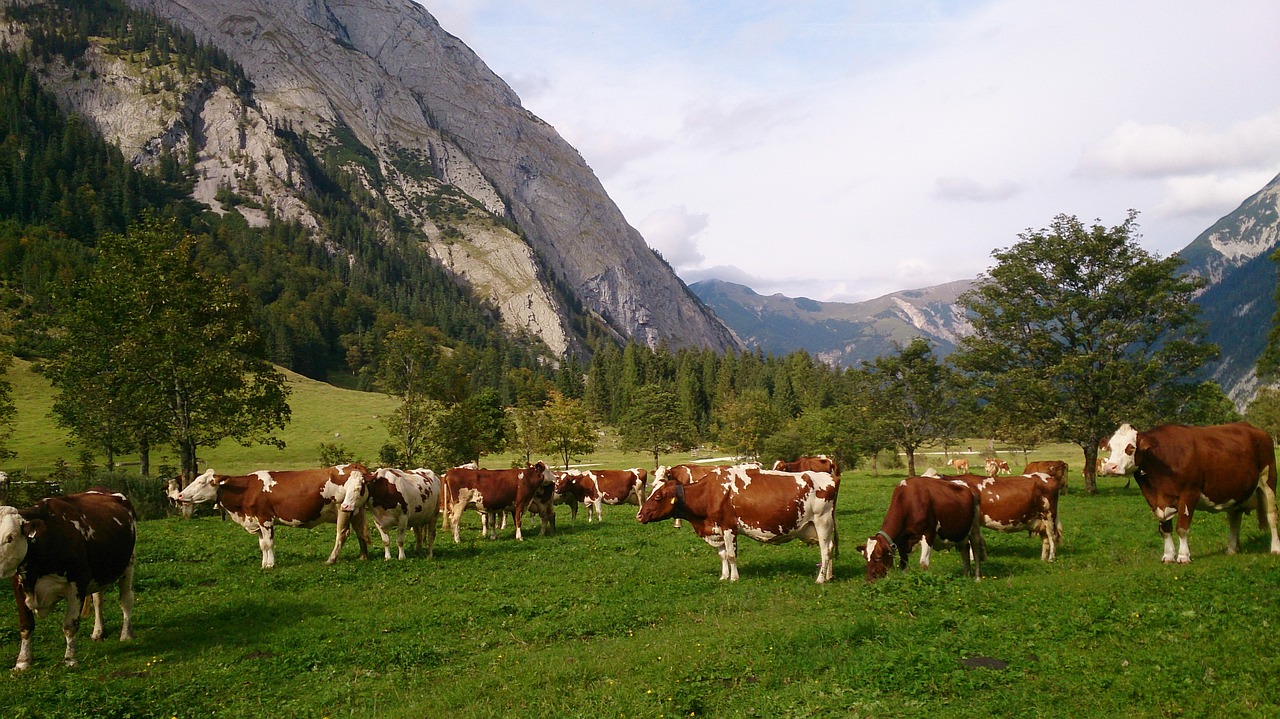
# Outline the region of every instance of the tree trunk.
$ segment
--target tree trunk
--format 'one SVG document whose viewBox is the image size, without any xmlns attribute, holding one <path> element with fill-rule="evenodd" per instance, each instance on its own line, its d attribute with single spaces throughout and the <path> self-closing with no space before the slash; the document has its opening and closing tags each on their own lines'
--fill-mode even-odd
<svg viewBox="0 0 1280 719">
<path fill-rule="evenodd" d="M 1096 443 L 1087 443 L 1083 447 L 1085 462 L 1083 469 L 1083 473 L 1085 486 L 1085 491 L 1089 494 L 1097 494 L 1098 490 L 1096 481 L 1097 465 L 1098 447 Z"/>
<path fill-rule="evenodd" d="M 149 448 L 149 440 L 143 437 L 139 442 L 140 473 L 142 477 L 150 477 Z"/>
<path fill-rule="evenodd" d="M 913 449 L 906 449 L 908 476 L 917 476 L 915 469 L 915 458 Z"/>
</svg>

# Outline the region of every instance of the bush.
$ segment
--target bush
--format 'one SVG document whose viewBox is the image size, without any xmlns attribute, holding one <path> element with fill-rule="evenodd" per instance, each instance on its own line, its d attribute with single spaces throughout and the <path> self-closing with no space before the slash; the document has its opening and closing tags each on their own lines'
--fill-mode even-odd
<svg viewBox="0 0 1280 719">
<path fill-rule="evenodd" d="M 165 492 L 166 488 L 165 480 L 157 477 L 143 477 L 137 474 L 114 472 L 98 472 L 88 479 L 76 477 L 61 484 L 62 493 L 72 493 L 85 491 L 96 486 L 102 486 L 123 494 L 130 499 L 140 520 L 164 518 L 167 514 L 169 504 Z"/>
</svg>

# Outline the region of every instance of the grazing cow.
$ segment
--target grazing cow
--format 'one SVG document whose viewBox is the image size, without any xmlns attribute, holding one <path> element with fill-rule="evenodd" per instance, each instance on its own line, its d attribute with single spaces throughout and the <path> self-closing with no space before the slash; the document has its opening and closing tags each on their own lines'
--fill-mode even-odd
<svg viewBox="0 0 1280 719">
<path fill-rule="evenodd" d="M 576 503 L 580 502 L 587 508 L 587 521 L 591 522 L 593 511 L 597 520 L 602 521 L 602 504 L 616 505 L 628 503 L 638 506 L 642 503 L 644 490 L 647 480 L 647 471 L 638 467 L 626 470 L 594 470 L 586 471 L 572 470 L 557 474 L 555 489 L 556 493 L 572 498 Z"/>
<path fill-rule="evenodd" d="M 970 573 L 970 547 L 977 547 L 978 551 L 973 552 L 973 574 L 976 580 L 981 579 L 980 558 L 984 552 L 982 548 L 980 499 L 978 491 L 962 480 L 954 478 L 907 477 L 896 486 L 880 530 L 858 549 L 867 560 L 867 581 L 873 581 L 884 577 L 892 565 L 894 551 L 898 552 L 900 569 L 905 570 L 911 552 L 918 543 L 922 546 L 920 567 L 928 568 L 932 550 L 956 547 L 960 553 L 965 573 Z"/>
<path fill-rule="evenodd" d="M 556 491 L 554 483 L 543 482 L 534 492 L 527 506 L 527 511 L 539 517 L 539 536 L 555 535 L 555 505 L 566 503 L 563 495 Z"/>
<path fill-rule="evenodd" d="M 397 534 L 398 559 L 405 560 L 404 542 L 406 531 L 412 527 L 417 553 L 422 553 L 424 532 L 427 536 L 427 557 L 432 558 L 440 509 L 441 481 L 432 470 L 421 468 L 408 471 L 392 468 L 381 468 L 375 472 L 373 479 L 366 484 L 368 508 L 384 542 L 384 560 L 391 560 L 389 529 L 395 527 Z"/>
<path fill-rule="evenodd" d="M 12 577 L 19 621 L 20 650 L 14 670 L 29 669 L 32 660 L 31 645 L 36 616 L 44 616 L 62 599 L 67 605 L 62 628 L 66 643 L 64 661 L 67 666 L 76 666 L 76 638 L 85 601 L 92 596 L 94 613 L 93 641 L 103 638 L 102 592 L 108 585 L 118 585 L 123 620 L 120 638 L 123 642 L 133 638 L 131 615 L 134 597 L 132 585 L 135 562 L 136 514 L 128 498 L 101 486 L 85 492 L 46 498 L 24 510 L 0 505 L 0 578 Z"/>
<path fill-rule="evenodd" d="M 779 460 L 771 467 L 774 471 L 797 472 L 807 471 L 824 472 L 836 477 L 840 477 L 840 468 L 835 460 L 824 455 L 800 456 L 794 461 L 788 462 Z"/>
<path fill-rule="evenodd" d="M 1066 494 L 1068 486 L 1067 482 L 1069 466 L 1066 462 L 1057 460 L 1029 462 L 1024 468 L 1022 475 L 1030 475 L 1036 473 L 1046 473 L 1058 483 L 1062 494 Z"/>
<path fill-rule="evenodd" d="M 1037 473 L 1023 476 L 996 478 L 970 474 L 955 477 L 968 483 L 979 491 L 982 523 L 985 528 L 1007 533 L 1024 531 L 1042 537 L 1042 561 L 1055 561 L 1056 548 L 1061 539 L 1061 525 L 1058 513 L 1058 497 L 1061 486 L 1059 481 L 1047 473 Z M 980 549 L 982 553 L 981 559 L 986 560 L 985 541 Z"/>
<path fill-rule="evenodd" d="M 986 476 L 990 477 L 994 477 L 1001 473 L 1010 474 L 1010 469 L 1008 463 L 1004 460 L 997 458 L 990 458 L 985 460 L 984 465 Z"/>
<path fill-rule="evenodd" d="M 829 474 L 818 472 L 787 473 L 740 466 L 716 471 L 688 485 L 669 477 L 655 489 L 641 506 L 636 518 L 643 524 L 672 517 L 688 519 L 697 534 L 718 551 L 722 561 L 721 580 L 737 581 L 737 535 L 743 534 L 762 543 L 781 544 L 797 538 L 819 546 L 820 560 L 816 582 L 822 583 L 831 579 L 835 554 L 836 522 L 835 511 L 839 482 Z"/>
<path fill-rule="evenodd" d="M 957 474 L 968 474 L 970 465 L 968 460 L 963 458 L 952 458 L 947 461 L 947 466 L 953 467 L 957 472 Z"/>
<path fill-rule="evenodd" d="M 1109 453 L 1102 470 L 1107 475 L 1132 475 L 1157 519 L 1164 542 L 1163 562 L 1190 563 L 1188 536 L 1193 514 L 1198 509 L 1227 512 L 1229 528 L 1227 555 L 1239 551 L 1239 530 L 1242 514 L 1257 509 L 1260 528 L 1269 528 L 1271 536 L 1270 553 L 1280 555 L 1280 536 L 1277 531 L 1276 460 L 1272 439 L 1267 433 L 1246 422 L 1203 427 L 1163 425 L 1142 433 L 1127 424 L 1122 425 L 1106 443 Z M 1175 516 L 1177 521 L 1178 548 L 1175 554 L 1172 532 Z"/>
<path fill-rule="evenodd" d="M 222 476 L 208 470 L 183 489 L 179 497 L 181 501 L 195 504 L 214 500 L 249 533 L 258 535 L 263 570 L 275 567 L 274 532 L 276 525 L 310 528 L 322 523 L 336 523 L 337 529 L 334 547 L 325 564 L 337 562 L 341 549 L 354 526 L 360 546 L 359 559 L 367 559 L 368 529 L 362 508 L 366 498 L 366 484 L 373 478 L 368 469 L 358 463 L 318 469 L 277 471 L 259 471 L 245 476 Z"/>
<path fill-rule="evenodd" d="M 448 470 L 444 476 L 445 522 L 451 526 L 455 543 L 460 542 L 460 520 L 467 506 L 473 506 L 486 517 L 486 530 L 490 538 L 496 538 L 496 519 L 499 512 L 509 507 L 513 509 L 516 539 L 522 541 L 521 525 L 524 512 L 542 484 L 555 484 L 555 475 L 542 461 L 522 469 L 505 469 L 499 470 L 456 467 Z"/>
</svg>

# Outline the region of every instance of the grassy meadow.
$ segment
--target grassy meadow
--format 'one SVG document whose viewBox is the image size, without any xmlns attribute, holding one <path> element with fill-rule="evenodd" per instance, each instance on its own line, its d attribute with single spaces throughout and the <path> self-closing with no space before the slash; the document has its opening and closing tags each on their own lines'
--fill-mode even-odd
<svg viewBox="0 0 1280 719">
<path fill-rule="evenodd" d="M 255 538 L 212 515 L 140 523 L 134 642 L 119 643 L 119 609 L 108 596 L 108 639 L 94 643 L 82 631 L 77 668 L 61 666 L 62 642 L 57 619 L 38 622 L 33 669 L 0 677 L 0 704 L 6 717 L 746 717 L 963 717 L 982 716 L 1273 717 L 1280 714 L 1276 625 L 1280 620 L 1280 558 L 1270 556 L 1255 521 L 1245 521 L 1242 555 L 1225 557 L 1226 524 L 1221 516 L 1199 514 L 1192 533 L 1192 565 L 1161 565 L 1159 535 L 1138 491 L 1108 479 L 1097 497 L 1075 492 L 1063 497 L 1064 545 L 1055 564 L 1040 562 L 1038 540 L 988 533 L 990 556 L 979 584 L 962 576 L 955 552 L 939 553 L 929 572 L 915 566 L 868 586 L 855 546 L 876 530 L 899 474 L 845 473 L 839 505 L 842 548 L 833 583 L 815 585 L 817 549 L 796 543 L 773 547 L 742 540 L 739 551 L 740 582 L 720 582 L 718 557 L 686 527 L 636 524 L 633 508 L 607 507 L 605 522 L 589 524 L 560 507 L 556 536 L 539 537 L 532 520 L 526 541 L 517 544 L 509 527 L 494 541 L 480 539 L 474 512 L 467 515 L 461 545 L 440 534 L 434 559 L 411 555 L 407 561 L 357 560 L 353 541 L 335 566 L 322 565 L 333 540 L 332 527 L 277 531 L 277 569 L 263 572 Z M 0 622 L 0 659 L 11 663 L 17 652 L 16 622 Z M 1004 668 L 966 667 L 965 659 L 996 659 Z"/>
<path fill-rule="evenodd" d="M 1126 717 L 1280 716 L 1280 654 L 1275 648 L 1280 611 L 1280 558 L 1266 554 L 1267 541 L 1251 517 L 1244 522 L 1242 555 L 1226 557 L 1226 519 L 1201 512 L 1193 525 L 1191 566 L 1162 566 L 1160 537 L 1138 489 L 1106 477 L 1096 497 L 1073 491 L 1060 502 L 1065 529 L 1057 563 L 1041 563 L 1038 539 L 987 532 L 990 556 L 979 584 L 962 576 L 955 552 L 940 553 L 927 573 L 916 566 L 868 586 L 856 547 L 878 528 L 892 489 L 906 470 L 845 471 L 838 510 L 842 549 L 831 584 L 814 585 L 818 549 L 795 543 L 770 548 L 745 539 L 739 546 L 740 582 L 719 582 L 719 558 L 687 527 L 636 524 L 632 507 L 606 507 L 606 522 L 589 524 L 559 508 L 557 535 L 540 538 L 533 518 L 523 543 L 507 528 L 495 542 L 480 539 L 475 513 L 467 514 L 461 545 L 441 533 L 434 557 L 384 562 L 375 531 L 373 561 L 359 562 L 353 540 L 336 566 L 322 565 L 333 541 L 333 527 L 277 531 L 277 569 L 263 572 L 255 537 L 205 511 L 193 520 L 159 519 L 140 523 L 133 642 L 119 643 L 119 608 L 108 594 L 106 641 L 91 642 L 83 625 L 77 668 L 63 667 L 59 617 L 38 620 L 32 670 L 0 675 L 0 716 L 6 717 L 672 717 Z M 319 442 L 341 442 L 372 461 L 385 437 L 379 418 L 393 407 L 386 396 L 339 390 L 294 376 L 294 421 L 284 434 L 288 448 L 223 446 L 205 453 L 210 466 L 229 472 L 316 465 Z M 22 362 L 10 371 L 21 416 L 11 445 L 20 456 L 9 468 L 37 470 L 76 455 L 48 417 L 49 387 Z M 618 452 L 607 442 L 587 462 L 611 467 L 648 466 L 649 458 Z M 0 624 L 0 661 L 12 663 L 19 643 L 13 614 Z M 1030 459 L 1065 459 L 1079 469 L 1079 450 L 1060 445 L 1035 452 Z M 933 454 L 919 459 L 920 470 L 943 461 Z M 489 466 L 508 466 L 511 457 L 494 457 Z"/>
</svg>

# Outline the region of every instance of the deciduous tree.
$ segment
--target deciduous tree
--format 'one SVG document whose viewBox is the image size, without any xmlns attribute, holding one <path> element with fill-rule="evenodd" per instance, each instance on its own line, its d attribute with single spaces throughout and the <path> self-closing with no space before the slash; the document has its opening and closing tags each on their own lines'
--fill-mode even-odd
<svg viewBox="0 0 1280 719">
<path fill-rule="evenodd" d="M 1139 247 L 1136 214 L 1132 210 L 1120 226 L 1085 225 L 1074 216 L 1058 215 L 1047 229 L 1025 231 L 1014 246 L 992 253 L 998 264 L 959 300 L 969 313 L 975 334 L 963 340 L 954 360 L 978 379 L 983 397 L 998 408 L 1019 415 L 1024 423 L 1051 425 L 1056 436 L 1079 445 L 1083 451 L 1086 490 L 1096 492 L 1095 467 L 1098 443 L 1121 423 L 1150 424 L 1171 392 L 1186 384 L 1203 363 L 1217 354 L 1217 347 L 1203 343 L 1192 295 L 1204 281 L 1179 274 L 1180 258 L 1157 258 Z"/>
<path fill-rule="evenodd" d="M 656 385 L 646 385 L 635 390 L 630 405 L 623 415 L 619 428 L 624 449 L 642 450 L 653 457 L 655 470 L 662 454 L 685 450 L 693 445 L 696 431 L 691 422 L 686 419 L 681 409 L 680 401 L 674 392 Z"/>
</svg>

